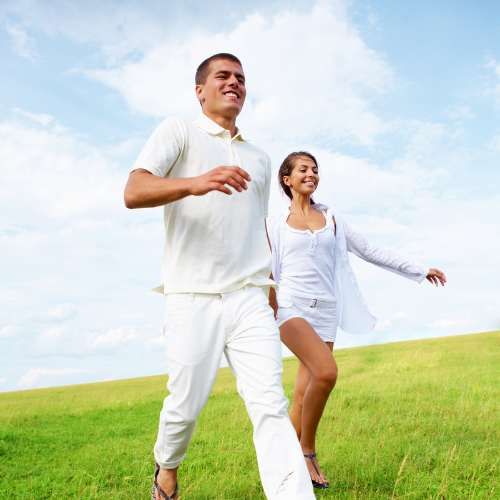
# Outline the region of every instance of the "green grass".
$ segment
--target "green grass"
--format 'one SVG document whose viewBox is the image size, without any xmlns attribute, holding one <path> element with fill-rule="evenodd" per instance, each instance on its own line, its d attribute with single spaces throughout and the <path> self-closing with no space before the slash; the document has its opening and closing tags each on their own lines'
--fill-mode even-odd
<svg viewBox="0 0 500 500">
<path fill-rule="evenodd" d="M 337 387 L 331 396 L 319 429 L 318 453 L 323 470 L 330 480 L 330 490 L 316 490 L 317 498 L 346 499 L 500 499 L 500 331 L 481 334 L 414 341 L 335 351 L 340 373 Z M 152 453 L 167 377 L 162 376 L 102 383 L 0 394 L 0 499 L 149 499 L 153 464 Z M 180 470 L 181 500 L 228 499 L 263 499 L 251 437 L 251 426 L 229 369 L 221 369 L 215 388 L 201 416 L 187 457 Z M 287 395 L 291 398 L 297 359 L 284 360 L 284 384 Z"/>
</svg>

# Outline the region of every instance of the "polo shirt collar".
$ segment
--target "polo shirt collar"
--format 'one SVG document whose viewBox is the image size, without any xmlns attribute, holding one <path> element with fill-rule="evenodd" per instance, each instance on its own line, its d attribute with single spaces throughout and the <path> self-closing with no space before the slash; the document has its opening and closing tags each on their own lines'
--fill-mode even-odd
<svg viewBox="0 0 500 500">
<path fill-rule="evenodd" d="M 194 122 L 194 124 L 203 130 L 212 135 L 218 135 L 224 132 L 230 133 L 225 129 L 210 119 L 205 114 L 201 113 L 198 118 Z M 238 128 L 236 128 L 236 134 L 232 140 L 239 140 L 244 141 Z"/>
</svg>

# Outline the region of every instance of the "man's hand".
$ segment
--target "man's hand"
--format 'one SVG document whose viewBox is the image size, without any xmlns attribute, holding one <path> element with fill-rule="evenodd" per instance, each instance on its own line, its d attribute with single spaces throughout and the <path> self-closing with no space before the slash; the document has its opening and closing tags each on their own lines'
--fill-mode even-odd
<svg viewBox="0 0 500 500">
<path fill-rule="evenodd" d="M 248 189 L 247 181 L 251 181 L 249 174 L 238 166 L 220 166 L 198 177 L 184 178 L 164 178 L 151 174 L 148 170 L 138 169 L 131 172 L 125 190 L 125 205 L 130 209 L 162 206 L 179 200 L 191 195 L 201 196 L 213 191 L 219 191 L 231 196 L 232 192 L 226 185 L 233 187 L 238 192 Z"/>
<path fill-rule="evenodd" d="M 226 185 L 233 187 L 236 191 L 241 192 L 248 189 L 246 181 L 251 182 L 250 175 L 244 170 L 236 166 L 220 166 L 202 175 L 191 179 L 191 194 L 195 196 L 201 196 L 213 191 L 219 191 L 231 196 L 232 192 Z"/>
<path fill-rule="evenodd" d="M 439 287 L 439 281 L 443 287 L 446 283 L 446 279 L 445 274 L 437 269 L 429 269 L 429 272 L 426 278 L 431 284 L 435 284 L 435 286 Z"/>
</svg>

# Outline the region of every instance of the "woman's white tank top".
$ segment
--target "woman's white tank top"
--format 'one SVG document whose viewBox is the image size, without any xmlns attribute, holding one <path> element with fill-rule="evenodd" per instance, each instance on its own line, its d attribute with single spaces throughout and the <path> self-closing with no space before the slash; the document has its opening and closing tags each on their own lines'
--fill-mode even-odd
<svg viewBox="0 0 500 500">
<path fill-rule="evenodd" d="M 335 302 L 334 283 L 335 259 L 336 242 L 334 226 L 331 215 L 329 211 L 324 213 L 326 220 L 326 226 L 312 233 L 308 230 L 304 231 L 293 229 L 286 222 L 284 234 L 282 263 L 279 287 L 279 292 L 295 296 L 331 302 Z"/>
</svg>

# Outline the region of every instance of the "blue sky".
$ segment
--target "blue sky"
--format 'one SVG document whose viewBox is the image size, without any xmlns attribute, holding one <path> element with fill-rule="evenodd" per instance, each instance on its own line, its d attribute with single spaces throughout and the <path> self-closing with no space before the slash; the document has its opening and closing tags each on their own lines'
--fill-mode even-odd
<svg viewBox="0 0 500 500">
<path fill-rule="evenodd" d="M 123 206 L 122 195 L 128 172 L 150 132 L 169 114 L 195 120 L 200 108 L 194 96 L 193 74 L 198 63 L 215 52 L 230 51 L 242 59 L 248 83 L 248 98 L 239 122 L 242 132 L 271 155 L 275 172 L 286 153 L 308 148 L 320 161 L 321 181 L 317 198 L 332 207 L 370 240 L 446 272 L 450 284 L 438 291 L 425 282 L 421 286 L 352 259 L 364 296 L 380 323 L 372 334 L 358 337 L 340 332 L 337 347 L 500 329 L 500 204 L 499 194 L 500 123 L 500 7 L 492 2 L 421 2 L 320 0 L 316 2 L 137 2 L 39 2 L 27 0 L 0 4 L 0 51 L 3 72 L 0 82 L 0 274 L 0 391 L 159 374 L 167 371 L 162 334 L 163 297 L 148 290 L 160 279 L 163 227 L 161 209 L 130 211 Z M 274 183 L 270 203 L 272 212 L 284 204 Z"/>
</svg>

